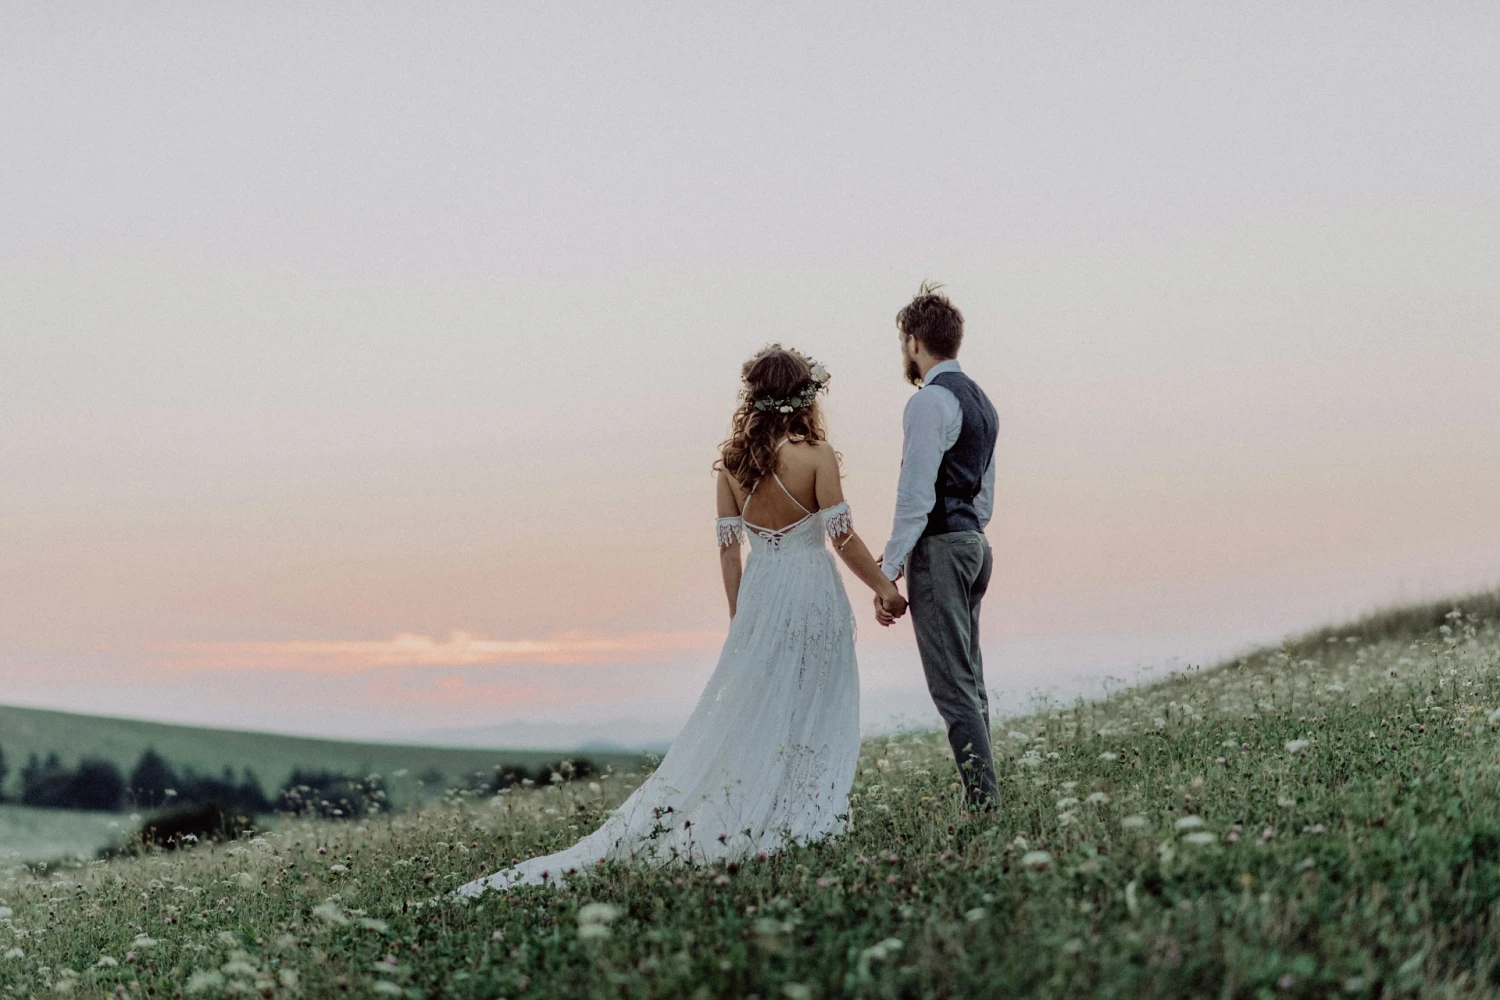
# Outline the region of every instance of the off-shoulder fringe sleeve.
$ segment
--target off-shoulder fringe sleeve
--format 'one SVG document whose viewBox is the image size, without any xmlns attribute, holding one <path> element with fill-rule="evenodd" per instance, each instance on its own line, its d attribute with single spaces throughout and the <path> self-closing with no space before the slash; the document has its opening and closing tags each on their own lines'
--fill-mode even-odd
<svg viewBox="0 0 1500 1000">
<path fill-rule="evenodd" d="M 744 536 L 743 519 L 739 516 L 718 518 L 716 531 L 718 545 L 721 549 L 735 543 L 744 543 Z"/>
<path fill-rule="evenodd" d="M 820 511 L 828 537 L 833 538 L 848 534 L 852 531 L 852 515 L 851 510 L 846 501 Z"/>
</svg>

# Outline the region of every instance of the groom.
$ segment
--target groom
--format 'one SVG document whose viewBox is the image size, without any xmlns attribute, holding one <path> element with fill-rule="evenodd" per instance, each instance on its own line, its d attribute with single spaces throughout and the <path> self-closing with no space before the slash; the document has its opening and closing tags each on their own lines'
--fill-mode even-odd
<svg viewBox="0 0 1500 1000">
<path fill-rule="evenodd" d="M 914 629 L 928 688 L 942 718 L 964 783 L 966 801 L 971 809 L 993 809 L 998 793 L 991 751 L 988 709 L 979 639 L 979 608 L 991 576 L 992 552 L 983 532 L 992 515 L 997 414 L 985 393 L 961 370 L 957 357 L 963 334 L 963 317 L 936 285 L 924 284 L 915 298 L 896 315 L 907 380 L 921 389 L 908 400 L 903 417 L 904 444 L 893 529 L 880 563 L 892 582 L 905 575 Z M 883 626 L 897 618 L 876 598 L 876 616 Z"/>
</svg>

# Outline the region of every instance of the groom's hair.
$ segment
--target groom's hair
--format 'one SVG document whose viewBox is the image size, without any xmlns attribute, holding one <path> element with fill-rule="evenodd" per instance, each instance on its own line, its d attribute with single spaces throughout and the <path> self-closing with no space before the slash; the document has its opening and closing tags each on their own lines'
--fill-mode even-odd
<svg viewBox="0 0 1500 1000">
<path fill-rule="evenodd" d="M 933 356 L 943 359 L 956 358 L 963 336 L 963 318 L 961 313 L 940 290 L 943 286 L 939 283 L 923 282 L 916 297 L 898 312 L 896 322 L 900 333 L 915 337 Z"/>
</svg>

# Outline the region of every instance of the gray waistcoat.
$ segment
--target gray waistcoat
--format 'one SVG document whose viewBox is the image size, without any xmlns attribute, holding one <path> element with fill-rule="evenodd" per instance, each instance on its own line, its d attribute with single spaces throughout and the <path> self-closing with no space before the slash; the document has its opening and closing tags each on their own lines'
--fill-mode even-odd
<svg viewBox="0 0 1500 1000">
<path fill-rule="evenodd" d="M 996 412 L 983 390 L 971 379 L 961 372 L 947 371 L 934 376 L 928 383 L 948 389 L 958 400 L 962 414 L 962 426 L 958 438 L 943 456 L 937 475 L 935 503 L 923 536 L 960 531 L 983 531 L 973 501 L 982 489 L 983 477 L 992 460 L 998 433 L 998 422 Z"/>
</svg>

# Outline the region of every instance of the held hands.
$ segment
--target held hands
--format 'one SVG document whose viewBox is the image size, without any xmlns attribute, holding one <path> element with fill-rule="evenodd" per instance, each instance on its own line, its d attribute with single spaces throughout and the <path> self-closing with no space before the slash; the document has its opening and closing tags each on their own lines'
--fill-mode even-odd
<svg viewBox="0 0 1500 1000">
<path fill-rule="evenodd" d="M 888 594 L 877 594 L 874 599 L 874 605 L 877 622 L 883 626 L 888 627 L 905 614 L 909 603 L 893 586 Z"/>
<path fill-rule="evenodd" d="M 877 592 L 874 599 L 874 605 L 877 622 L 887 628 L 904 615 L 908 605 L 907 601 L 900 593 L 892 581 L 889 590 L 884 593 Z M 883 555 L 875 558 L 876 567 L 883 565 Z M 896 579 L 899 580 L 902 574 L 898 573 Z"/>
</svg>

